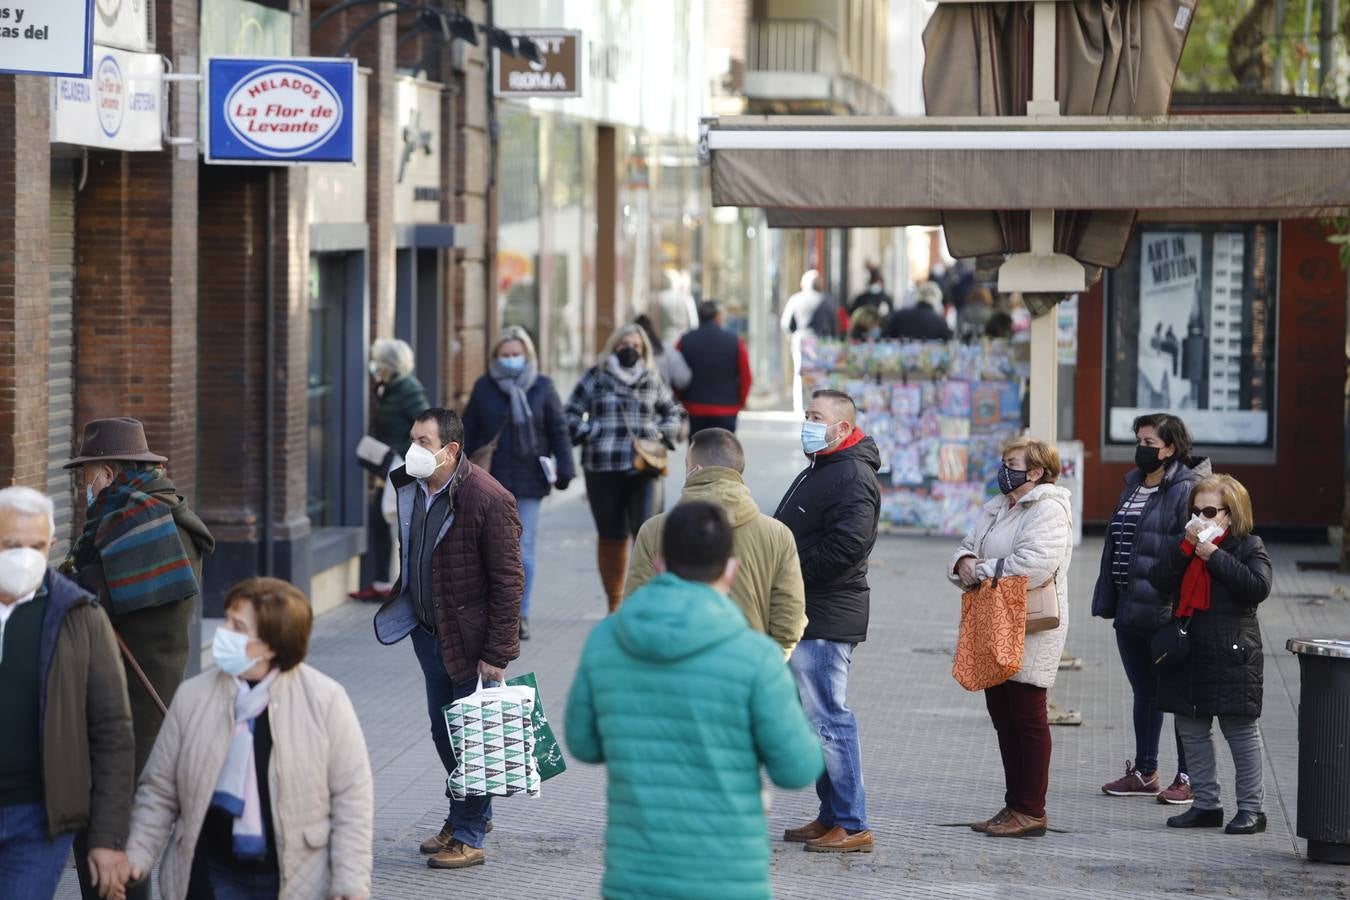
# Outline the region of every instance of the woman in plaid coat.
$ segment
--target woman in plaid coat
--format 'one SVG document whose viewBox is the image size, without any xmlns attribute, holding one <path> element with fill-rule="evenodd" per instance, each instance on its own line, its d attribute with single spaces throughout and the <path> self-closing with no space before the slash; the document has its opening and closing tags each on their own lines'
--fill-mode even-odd
<svg viewBox="0 0 1350 900">
<path fill-rule="evenodd" d="M 573 391 L 565 412 L 571 439 L 583 447 L 582 462 L 588 499 L 598 532 L 597 563 L 611 613 L 617 608 L 622 598 L 630 544 L 644 521 L 654 514 L 654 488 L 661 475 L 635 467 L 634 439 L 660 440 L 672 450 L 685 421 L 685 412 L 656 368 L 651 347 L 640 327 L 626 324 L 610 338 L 596 366 L 586 372 Z"/>
</svg>

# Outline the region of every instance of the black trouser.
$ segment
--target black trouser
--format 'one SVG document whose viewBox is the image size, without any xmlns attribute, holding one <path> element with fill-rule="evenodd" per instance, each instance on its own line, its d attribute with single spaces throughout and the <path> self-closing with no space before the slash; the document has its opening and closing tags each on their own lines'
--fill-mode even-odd
<svg viewBox="0 0 1350 900">
<path fill-rule="evenodd" d="M 392 547 L 392 540 L 390 526 L 382 511 L 383 485 L 373 492 L 368 509 L 368 527 L 369 551 L 372 555 L 372 581 L 384 584 L 390 583 L 390 567 Z"/>
<path fill-rule="evenodd" d="M 192 626 L 194 606 L 199 599 L 193 598 L 138 611 L 117 618 L 113 626 L 125 642 L 163 702 L 168 706 L 185 675 L 188 653 L 188 629 Z M 123 659 L 135 741 L 135 773 L 138 778 L 149 756 L 164 720 L 164 715 L 125 659 Z M 82 895 L 87 900 L 96 900 L 99 891 L 89 883 L 87 832 L 82 831 L 76 837 L 74 849 Z M 128 900 L 151 900 L 148 876 L 139 888 L 128 889 Z"/>
<path fill-rule="evenodd" d="M 691 415 L 689 419 L 691 436 L 702 430 L 713 428 L 721 428 L 736 433 L 738 416 L 734 414 L 729 416 L 701 416 Z"/>
<path fill-rule="evenodd" d="M 625 540 L 636 536 L 642 524 L 655 513 L 655 487 L 662 479 L 632 472 L 597 472 L 585 471 L 585 478 L 588 500 L 600 539 Z"/>
</svg>

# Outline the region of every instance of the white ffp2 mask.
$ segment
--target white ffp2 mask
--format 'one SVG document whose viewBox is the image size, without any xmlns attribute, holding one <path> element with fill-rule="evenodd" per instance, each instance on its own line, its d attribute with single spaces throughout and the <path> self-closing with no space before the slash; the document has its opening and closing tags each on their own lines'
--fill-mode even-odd
<svg viewBox="0 0 1350 900">
<path fill-rule="evenodd" d="M 0 551 L 0 592 L 17 599 L 35 591 L 41 583 L 46 571 L 47 563 L 46 556 L 39 551 L 28 547 L 20 547 Z"/>
</svg>

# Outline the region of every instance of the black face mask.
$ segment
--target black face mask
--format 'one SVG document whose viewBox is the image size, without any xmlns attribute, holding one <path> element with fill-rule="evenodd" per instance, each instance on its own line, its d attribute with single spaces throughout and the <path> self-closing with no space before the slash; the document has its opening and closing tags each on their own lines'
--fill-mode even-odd
<svg viewBox="0 0 1350 900">
<path fill-rule="evenodd" d="M 632 368 L 639 360 L 639 351 L 630 346 L 623 346 L 615 351 L 615 356 L 622 367 L 627 368 Z"/>
<path fill-rule="evenodd" d="M 1164 460 L 1159 458 L 1160 448 L 1140 445 L 1135 448 L 1135 464 L 1145 474 L 1151 474 L 1156 471 L 1164 464 Z"/>
<path fill-rule="evenodd" d="M 1024 470 L 1012 470 L 1004 463 L 1000 468 L 998 474 L 998 484 L 1001 492 L 1006 495 L 1011 493 L 1025 484 L 1028 479 L 1028 473 Z"/>
</svg>

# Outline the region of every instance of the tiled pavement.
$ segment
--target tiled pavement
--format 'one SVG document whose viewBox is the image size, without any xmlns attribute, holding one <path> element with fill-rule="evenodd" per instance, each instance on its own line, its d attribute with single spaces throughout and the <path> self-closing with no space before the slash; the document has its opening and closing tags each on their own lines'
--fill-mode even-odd
<svg viewBox="0 0 1350 900">
<path fill-rule="evenodd" d="M 1276 546 L 1276 593 L 1260 613 L 1267 651 L 1264 732 L 1269 832 L 1251 838 L 1169 830 L 1162 821 L 1175 811 L 1145 798 L 1109 798 L 1098 786 L 1119 774 L 1133 747 L 1128 690 L 1109 625 L 1086 615 L 1101 540 L 1088 538 L 1071 568 L 1070 650 L 1087 661 L 1083 671 L 1063 672 L 1052 696 L 1086 715 L 1084 727 L 1056 729 L 1048 809 L 1054 834 L 1034 841 L 1000 841 L 970 832 L 959 824 L 986 817 L 1001 807 L 1002 781 L 996 743 L 980 697 L 959 689 L 948 673 L 958 617 L 957 595 L 941 574 L 953 540 L 889 535 L 880 540 L 873 561 L 873 611 L 869 639 L 856 653 L 849 700 L 860 720 L 875 854 L 837 857 L 803 853 L 799 847 L 774 842 L 773 883 L 779 897 L 1121 897 L 1279 897 L 1350 898 L 1350 870 L 1307 862 L 1295 830 L 1298 666 L 1283 644 L 1289 636 L 1350 636 L 1350 604 L 1331 592 L 1343 579 L 1324 573 L 1297 573 L 1295 559 L 1332 559 L 1330 548 Z M 429 738 L 420 676 L 409 646 L 380 647 L 372 637 L 369 606 L 349 604 L 317 621 L 309 662 L 345 684 L 361 716 L 376 777 L 375 897 L 461 898 L 588 897 L 597 895 L 603 864 L 604 770 L 575 763 L 568 773 L 547 783 L 540 798 L 499 801 L 486 866 L 458 873 L 432 872 L 415 846 L 441 824 L 443 775 Z M 549 716 L 558 728 L 579 648 L 604 609 L 593 565 L 593 531 L 578 485 L 545 506 L 532 639 L 510 671 L 537 673 Z M 762 506 L 770 510 L 800 463 L 795 424 L 768 418 L 745 422 L 742 432 L 752 463 L 748 479 Z M 814 817 L 814 793 L 778 791 L 768 820 L 771 834 Z M 1232 764 L 1222 745 L 1218 753 L 1225 800 L 1232 812 Z M 1171 776 L 1175 750 L 1165 733 L 1163 775 Z M 672 500 L 678 494 L 678 474 L 667 490 Z"/>
</svg>

